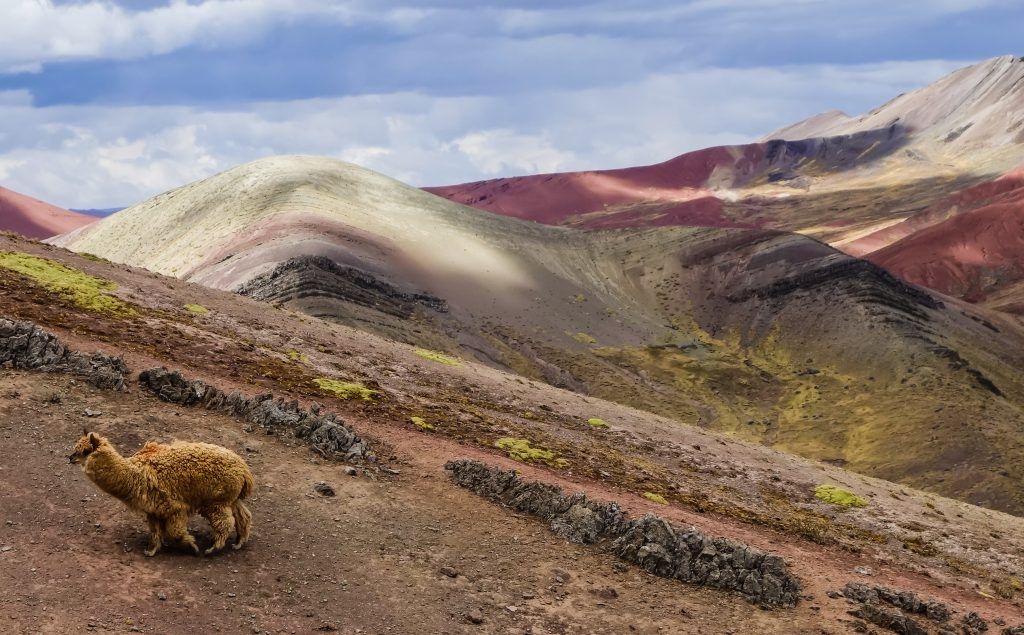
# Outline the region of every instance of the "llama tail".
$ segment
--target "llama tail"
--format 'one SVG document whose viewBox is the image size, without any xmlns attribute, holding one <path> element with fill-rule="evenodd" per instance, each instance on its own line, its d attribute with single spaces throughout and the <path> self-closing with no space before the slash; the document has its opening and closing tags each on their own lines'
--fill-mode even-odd
<svg viewBox="0 0 1024 635">
<path fill-rule="evenodd" d="M 234 517 L 237 536 L 236 543 L 232 546 L 236 549 L 241 548 L 248 541 L 251 525 L 252 517 L 251 513 L 245 505 L 239 499 L 234 502 L 232 506 L 232 512 Z"/>
</svg>

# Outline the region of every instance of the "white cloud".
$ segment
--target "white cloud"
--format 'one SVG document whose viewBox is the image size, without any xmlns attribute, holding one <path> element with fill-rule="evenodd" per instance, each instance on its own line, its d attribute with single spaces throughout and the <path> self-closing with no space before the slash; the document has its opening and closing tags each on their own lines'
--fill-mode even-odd
<svg viewBox="0 0 1024 635">
<path fill-rule="evenodd" d="M 571 163 L 575 156 L 570 152 L 560 150 L 553 146 L 546 135 L 522 135 L 508 129 L 490 129 L 471 133 L 458 138 L 443 149 L 447 150 L 453 147 L 465 155 L 479 172 L 486 175 L 496 175 L 508 171 L 533 173 L 558 171 Z"/>
<path fill-rule="evenodd" d="M 177 106 L 84 106 L 34 107 L 24 92 L 0 99 L 0 176 L 4 186 L 68 207 L 105 207 L 135 203 L 160 192 L 262 156 L 290 153 L 317 154 L 343 158 L 415 185 L 435 185 L 539 171 L 609 168 L 657 162 L 699 147 L 749 141 L 783 125 L 838 106 L 856 114 L 883 102 L 902 91 L 931 82 L 962 63 L 927 61 L 851 66 L 803 66 L 744 69 L 698 69 L 645 77 L 614 87 L 548 91 L 521 95 L 440 97 L 409 93 L 245 104 L 230 111 Z"/>
<path fill-rule="evenodd" d="M 215 47 L 227 47 L 258 38 L 271 28 L 289 21 L 312 18 L 348 25 L 358 22 L 373 22 L 387 24 L 397 29 L 409 28 L 430 15 L 430 10 L 400 7 L 380 9 L 344 0 L 204 0 L 200 2 L 172 0 L 169 4 L 135 12 L 107 0 L 89 0 L 58 4 L 50 0 L 0 0 L 0 72 L 39 71 L 44 63 L 82 59 L 130 59 L 166 53 L 191 45 Z"/>
</svg>

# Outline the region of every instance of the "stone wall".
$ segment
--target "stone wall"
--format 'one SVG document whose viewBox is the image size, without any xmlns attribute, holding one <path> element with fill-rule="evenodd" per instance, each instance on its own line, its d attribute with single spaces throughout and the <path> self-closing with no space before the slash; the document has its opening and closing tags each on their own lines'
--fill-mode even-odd
<svg viewBox="0 0 1024 635">
<path fill-rule="evenodd" d="M 67 373 L 81 377 L 98 388 L 126 391 L 126 378 L 129 370 L 123 359 L 96 352 L 89 356 L 67 348 L 57 336 L 30 322 L 14 321 L 0 318 L 0 367 L 5 367 L 55 373 Z"/>
<path fill-rule="evenodd" d="M 707 536 L 693 527 L 683 528 L 651 514 L 638 519 L 630 519 L 614 504 L 590 500 L 583 494 L 565 495 L 559 487 L 545 483 L 525 481 L 515 473 L 470 460 L 450 461 L 445 467 L 454 482 L 490 500 L 543 519 L 556 534 L 572 542 L 604 545 L 620 558 L 661 577 L 674 578 L 684 582 L 739 593 L 752 602 L 765 607 L 793 607 L 799 599 L 800 584 L 781 557 L 769 554 L 735 541 Z"/>
<path fill-rule="evenodd" d="M 364 441 L 333 413 L 322 414 L 316 404 L 307 410 L 301 409 L 297 401 L 286 402 L 282 399 L 275 400 L 269 393 L 247 398 L 239 392 L 225 392 L 198 380 L 188 380 L 179 372 L 160 367 L 141 372 L 139 376 L 140 384 L 154 393 L 162 400 L 186 406 L 197 406 L 230 414 L 262 428 L 268 433 L 288 433 L 303 440 L 327 458 L 373 460 L 374 456 Z"/>
</svg>

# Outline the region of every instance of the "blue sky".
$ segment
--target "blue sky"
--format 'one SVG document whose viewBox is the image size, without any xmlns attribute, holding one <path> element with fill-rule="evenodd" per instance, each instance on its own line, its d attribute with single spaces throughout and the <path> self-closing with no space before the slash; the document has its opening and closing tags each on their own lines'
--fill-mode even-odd
<svg viewBox="0 0 1024 635">
<path fill-rule="evenodd" d="M 1002 54 L 1024 54 L 1019 34 L 1024 21 L 1024 2 L 972 0 L 886 1 L 879 0 L 513 1 L 216 0 L 115 2 L 92 0 L 0 0 L 0 184 L 68 207 L 121 206 L 258 157 L 284 153 L 324 154 L 353 161 L 415 185 L 440 184 L 542 171 L 615 167 L 655 162 L 702 146 L 749 141 L 786 124 L 834 107 L 856 114 L 969 63 Z"/>
</svg>

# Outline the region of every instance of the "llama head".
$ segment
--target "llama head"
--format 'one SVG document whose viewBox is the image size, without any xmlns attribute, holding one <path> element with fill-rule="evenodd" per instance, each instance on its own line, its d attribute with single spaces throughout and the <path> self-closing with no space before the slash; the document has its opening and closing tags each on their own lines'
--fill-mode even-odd
<svg viewBox="0 0 1024 635">
<path fill-rule="evenodd" d="M 70 463 L 78 463 L 83 461 L 94 451 L 100 447 L 106 440 L 97 434 L 83 429 L 83 435 L 78 441 L 74 447 L 73 452 L 68 458 Z"/>
</svg>

